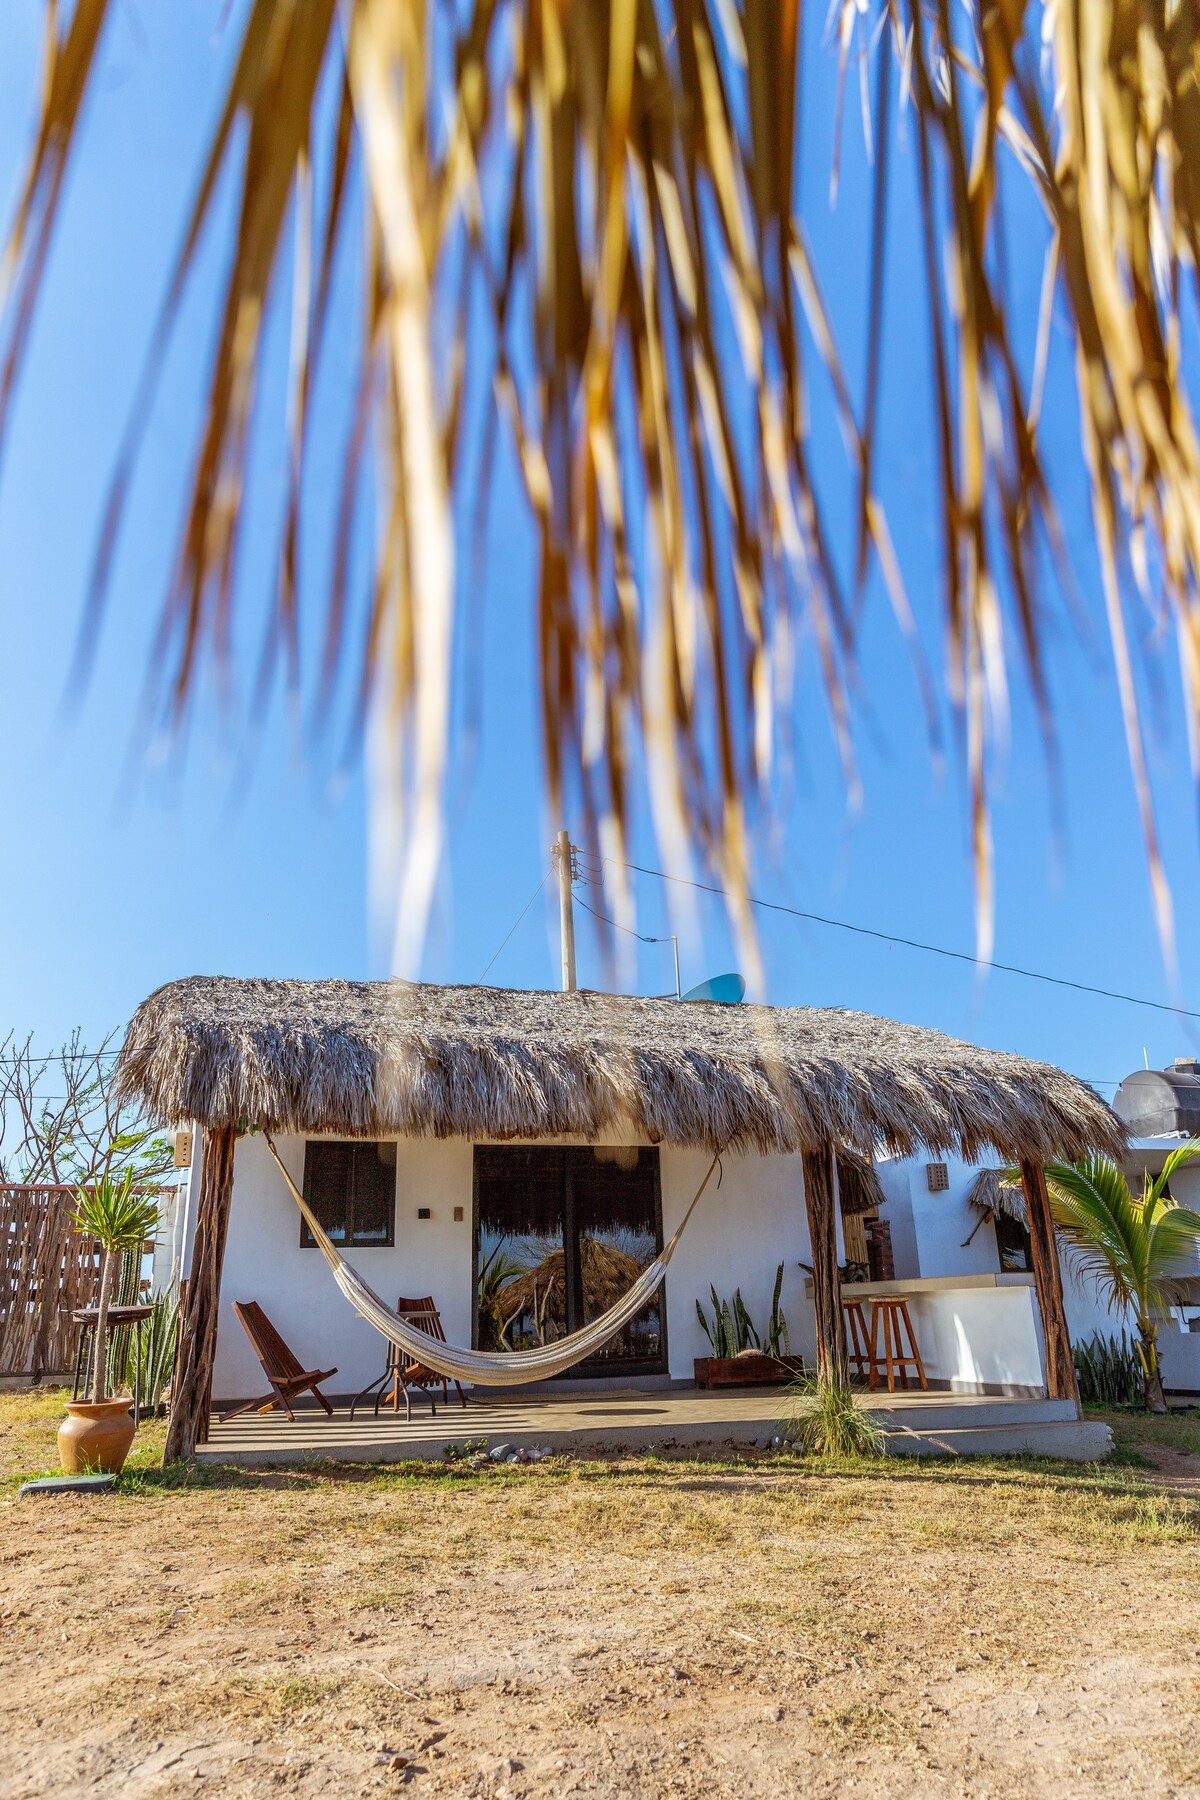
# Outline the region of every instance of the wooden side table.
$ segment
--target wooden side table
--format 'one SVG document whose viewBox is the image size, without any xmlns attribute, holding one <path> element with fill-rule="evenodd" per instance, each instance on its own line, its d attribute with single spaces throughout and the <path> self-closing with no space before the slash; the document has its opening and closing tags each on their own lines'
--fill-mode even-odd
<svg viewBox="0 0 1200 1800">
<path fill-rule="evenodd" d="M 135 1389 L 133 1409 L 135 1425 L 140 1423 L 140 1374 L 142 1355 L 142 1330 L 145 1320 L 151 1316 L 154 1308 L 150 1305 L 113 1305 L 108 1310 L 106 1335 L 122 1326 L 134 1326 L 137 1337 L 137 1354 L 135 1362 Z M 75 1309 L 71 1315 L 73 1322 L 81 1327 L 76 1361 L 73 1399 L 79 1399 L 82 1373 L 85 1387 L 90 1385 L 92 1359 L 96 1351 L 95 1343 L 98 1320 L 98 1308 Z M 84 1355 L 85 1344 L 90 1345 L 85 1367 Z"/>
</svg>

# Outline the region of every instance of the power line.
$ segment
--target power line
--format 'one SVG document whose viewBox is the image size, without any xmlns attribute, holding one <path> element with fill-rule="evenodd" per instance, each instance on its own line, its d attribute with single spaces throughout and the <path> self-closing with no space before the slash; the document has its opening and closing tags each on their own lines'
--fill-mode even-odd
<svg viewBox="0 0 1200 1800">
<path fill-rule="evenodd" d="M 756 908 L 774 912 L 968 964 L 1156 1010 L 1178 1017 L 1200 1019 L 1200 1012 L 1177 1006 L 1014 965 L 981 959 L 971 954 L 920 941 L 747 895 L 746 903 Z M 671 875 L 645 866 L 626 863 L 613 863 L 632 871 L 728 899 L 733 898 L 721 887 Z"/>
<path fill-rule="evenodd" d="M 479 978 L 481 983 L 512 937 L 528 912 L 541 893 L 549 874 L 548 870 L 543 876 L 536 889 L 486 966 Z"/>
<path fill-rule="evenodd" d="M 602 915 L 584 901 L 577 893 L 574 897 L 574 903 L 580 906 L 601 922 L 636 938 L 643 943 L 653 944 L 671 943 L 671 937 L 658 937 L 645 935 Z"/>
</svg>

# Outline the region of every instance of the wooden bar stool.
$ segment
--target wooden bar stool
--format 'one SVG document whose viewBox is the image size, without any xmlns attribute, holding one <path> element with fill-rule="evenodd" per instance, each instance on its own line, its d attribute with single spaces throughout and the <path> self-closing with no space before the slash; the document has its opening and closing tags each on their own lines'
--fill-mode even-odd
<svg viewBox="0 0 1200 1800">
<path fill-rule="evenodd" d="M 843 1297 L 842 1302 L 847 1330 L 847 1345 L 848 1361 L 852 1368 L 852 1373 L 860 1380 L 870 1377 L 873 1366 L 873 1361 L 869 1331 L 862 1300 Z"/>
<path fill-rule="evenodd" d="M 922 1390 L 927 1390 L 928 1383 L 916 1341 L 906 1301 L 902 1296 L 872 1297 L 869 1388 L 876 1388 L 881 1369 L 886 1368 L 888 1390 L 894 1392 L 897 1372 L 904 1390 L 909 1387 L 909 1364 L 915 1369 Z M 882 1356 L 878 1345 L 881 1321 L 883 1341 Z M 909 1346 L 905 1350 L 905 1336 Z"/>
</svg>

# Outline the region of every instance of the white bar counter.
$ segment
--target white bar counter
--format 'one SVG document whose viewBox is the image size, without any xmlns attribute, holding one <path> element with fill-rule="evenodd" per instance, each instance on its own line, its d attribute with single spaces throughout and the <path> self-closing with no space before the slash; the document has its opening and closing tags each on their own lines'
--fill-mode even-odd
<svg viewBox="0 0 1200 1800">
<path fill-rule="evenodd" d="M 1045 1393 L 1042 1336 L 1032 1273 L 987 1273 L 843 1283 L 842 1298 L 867 1302 L 874 1298 L 893 1297 L 906 1299 L 917 1343 L 930 1381 L 958 1392 L 1034 1395 Z M 805 1282 L 806 1295 L 812 1297 L 812 1279 Z"/>
</svg>

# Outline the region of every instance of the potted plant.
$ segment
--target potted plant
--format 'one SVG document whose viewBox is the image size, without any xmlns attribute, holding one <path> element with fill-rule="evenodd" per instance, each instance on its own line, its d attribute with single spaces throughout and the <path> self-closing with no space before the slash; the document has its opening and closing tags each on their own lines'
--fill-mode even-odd
<svg viewBox="0 0 1200 1800">
<path fill-rule="evenodd" d="M 729 1385 L 768 1385 L 784 1382 L 803 1371 L 802 1359 L 791 1356 L 786 1319 L 780 1306 L 784 1264 L 780 1264 L 776 1274 L 771 1313 L 765 1336 L 761 1339 L 749 1316 L 739 1288 L 731 1301 L 721 1301 L 714 1286 L 709 1286 L 714 1315 L 709 1320 L 699 1299 L 696 1303 L 697 1318 L 712 1347 L 713 1356 L 694 1359 L 694 1379 L 699 1388 Z"/>
<path fill-rule="evenodd" d="M 68 1416 L 58 1430 L 59 1457 L 65 1474 L 120 1473 L 136 1432 L 128 1397 L 112 1398 L 107 1395 L 107 1328 L 109 1311 L 122 1255 L 129 1250 L 139 1255 L 158 1222 L 158 1201 L 134 1189 L 135 1172 L 130 1168 L 118 1180 L 106 1175 L 90 1188 L 77 1188 L 72 1223 L 81 1234 L 96 1239 L 103 1252 L 89 1397 L 67 1403 Z"/>
</svg>

